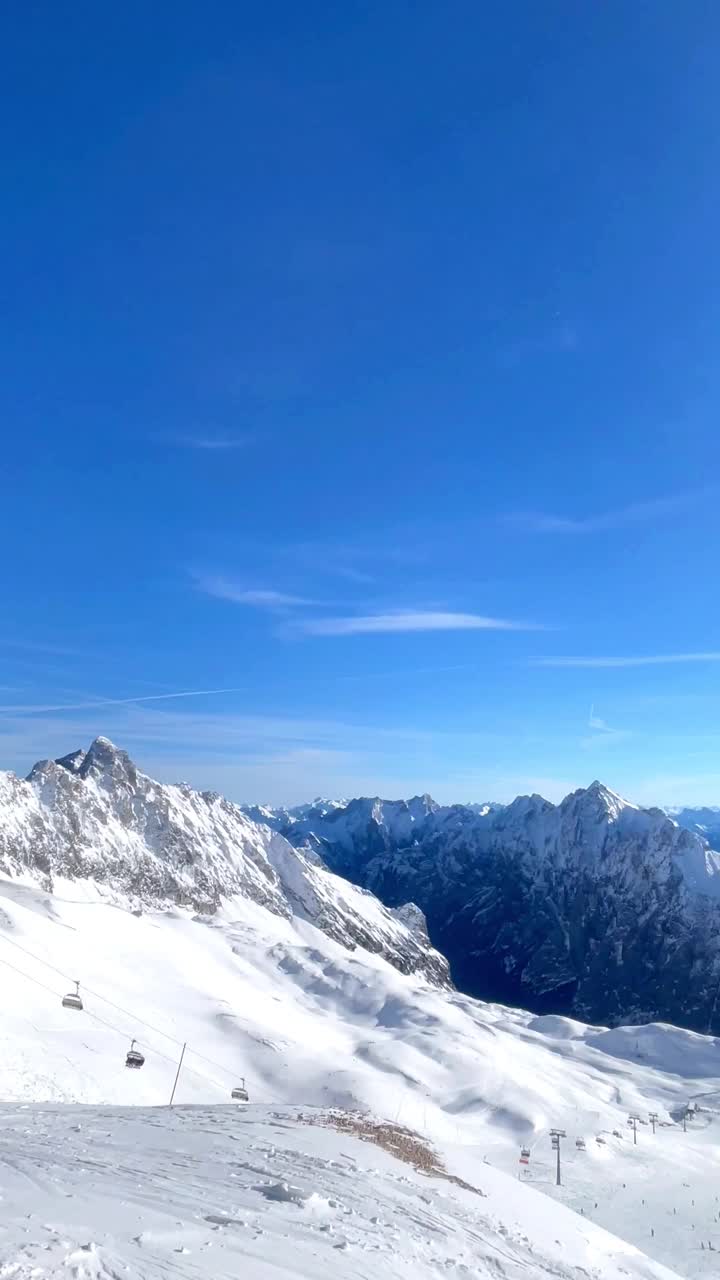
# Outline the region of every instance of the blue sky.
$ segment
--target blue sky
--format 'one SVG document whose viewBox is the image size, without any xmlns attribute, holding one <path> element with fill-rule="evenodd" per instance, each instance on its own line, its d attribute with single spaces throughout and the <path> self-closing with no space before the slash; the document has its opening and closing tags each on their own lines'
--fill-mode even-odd
<svg viewBox="0 0 720 1280">
<path fill-rule="evenodd" d="M 720 616 L 717 582 L 720 263 L 717 247 L 720 182 L 717 73 L 720 13 L 713 3 L 399 3 L 135 4 L 14 7 L 3 40 L 4 251 L 2 326 L 4 616 L 0 636 L 0 765 L 18 769 L 107 733 L 158 776 L 215 787 L 240 800 L 295 801 L 317 794 L 433 792 L 441 800 L 501 798 L 536 789 L 554 799 L 597 776 L 641 802 L 719 802 Z"/>
</svg>

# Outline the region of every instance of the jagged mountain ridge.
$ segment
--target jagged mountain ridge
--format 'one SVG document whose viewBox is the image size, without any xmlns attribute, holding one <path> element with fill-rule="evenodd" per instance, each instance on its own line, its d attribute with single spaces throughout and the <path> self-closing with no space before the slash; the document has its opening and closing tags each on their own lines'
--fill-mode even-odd
<svg viewBox="0 0 720 1280">
<path fill-rule="evenodd" d="M 388 906 L 411 900 L 425 913 L 432 943 L 448 957 L 455 983 L 468 994 L 547 1012 L 571 1014 L 595 1022 L 643 1021 L 660 1018 L 703 1031 L 720 1028 L 720 857 L 700 835 L 678 825 L 661 809 L 641 809 L 597 782 L 554 805 L 537 795 L 519 797 L 509 805 L 439 806 L 427 795 L 404 801 L 358 799 L 341 808 L 270 817 L 295 845 L 312 851 L 338 873 L 374 891 Z"/>
<path fill-rule="evenodd" d="M 143 909 L 182 906 L 210 914 L 223 902 L 239 894 L 280 916 L 304 918 L 349 949 L 357 945 L 380 954 L 402 972 L 419 972 L 440 985 L 448 982 L 447 962 L 431 948 L 420 927 L 408 927 L 403 918 L 382 906 L 371 894 L 345 881 L 292 846 L 282 835 L 249 819 L 239 808 L 216 793 L 195 791 L 187 785 L 162 785 L 140 772 L 125 752 L 101 736 L 85 751 L 37 763 L 25 781 L 10 773 L 0 773 L 0 873 L 33 878 L 51 893 L 56 878 L 91 881 L 122 905 Z"/>
<path fill-rule="evenodd" d="M 702 806 L 697 808 L 681 807 L 675 807 L 667 810 L 670 816 L 681 826 L 705 838 L 714 849 L 720 848 L 720 807 L 714 806 Z"/>
</svg>

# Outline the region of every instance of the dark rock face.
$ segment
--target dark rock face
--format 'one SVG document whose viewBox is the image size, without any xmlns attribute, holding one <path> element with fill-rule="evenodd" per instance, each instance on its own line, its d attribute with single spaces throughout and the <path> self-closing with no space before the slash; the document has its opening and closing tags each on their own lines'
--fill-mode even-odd
<svg viewBox="0 0 720 1280">
<path fill-rule="evenodd" d="M 213 912 L 236 895 L 247 898 L 278 915 L 306 919 L 349 950 L 358 945 L 384 957 L 402 972 L 417 972 L 439 985 L 449 985 L 448 962 L 416 931 L 376 904 L 368 893 L 333 876 L 317 859 L 310 859 L 267 826 L 251 821 L 240 808 L 214 793 L 198 793 L 186 785 L 164 786 L 140 772 L 125 752 L 100 737 L 86 750 L 36 764 L 24 782 L 11 774 L 0 774 L 0 873 L 10 876 L 30 873 L 52 893 L 56 879 L 92 880 L 102 894 L 131 909 L 185 906 L 203 913 Z"/>
<path fill-rule="evenodd" d="M 354 801 L 342 809 L 283 816 L 280 826 L 298 847 L 309 846 L 335 871 L 368 888 L 391 908 L 412 900 L 424 911 L 432 943 L 449 958 L 454 983 L 470 995 L 602 1023 L 665 1020 L 702 1031 L 720 1032 L 720 858 L 701 837 L 678 826 L 661 809 L 638 809 L 596 782 L 554 806 L 538 796 L 521 797 L 508 806 L 441 808 L 424 796 L 408 802 Z"/>
</svg>

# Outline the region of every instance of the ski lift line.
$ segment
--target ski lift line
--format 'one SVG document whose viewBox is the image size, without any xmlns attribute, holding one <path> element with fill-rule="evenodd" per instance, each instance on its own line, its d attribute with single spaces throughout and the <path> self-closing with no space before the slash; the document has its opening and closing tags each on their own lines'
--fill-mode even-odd
<svg viewBox="0 0 720 1280">
<path fill-rule="evenodd" d="M 0 963 L 6 966 L 23 978 L 34 983 L 47 992 L 56 1000 L 58 994 L 44 983 L 21 970 L 6 960 L 0 958 Z M 105 1028 L 120 1036 L 123 1040 L 127 1041 L 127 1035 L 114 1026 L 90 1011 L 84 1010 L 87 1015 Z M 212 1084 L 214 1088 L 222 1091 L 224 1087 L 191 1067 L 184 1068 L 205 1083 Z M 176 1066 L 175 1060 L 153 1046 L 153 1054 Z"/>
<path fill-rule="evenodd" d="M 18 974 L 20 978 L 26 978 L 28 982 L 36 983 L 36 987 L 40 987 L 56 1000 L 58 993 L 54 991 L 38 978 L 33 978 L 31 974 L 24 973 L 22 969 L 18 969 L 17 965 L 11 964 L 9 960 L 4 960 L 0 958 L 0 964 L 4 964 L 7 968 Z M 106 1023 L 105 1019 L 85 1008 L 87 1016 L 98 1023 L 117 1036 L 127 1041 L 127 1034 L 119 1030 L 110 1023 Z M 210 1084 L 214 1084 L 216 1089 L 222 1088 L 222 1086 L 213 1080 L 207 1075 L 203 1075 L 198 1071 L 193 1071 L 191 1067 L 186 1069 L 199 1077 L 199 1079 L 204 1080 Z M 152 1047 L 152 1051 L 157 1056 L 175 1066 L 177 1062 L 158 1048 Z"/>
<path fill-rule="evenodd" d="M 146 1022 L 135 1014 L 121 1007 L 83 983 L 83 990 L 138 1023 L 168 1039 L 179 1046 L 181 1042 L 160 1029 Z M 76 982 L 48 961 L 36 956 L 26 948 L 4 934 L 0 934 L 2 940 L 14 946 L 30 958 L 38 963 L 43 964 L 54 972 L 65 981 Z M 97 1015 L 89 1014 L 99 1021 L 101 1021 Z"/>
<path fill-rule="evenodd" d="M 155 1026 L 147 1022 L 136 1014 L 123 1008 L 83 983 L 83 990 L 96 999 L 100 1000 L 132 1020 L 168 1040 L 180 1049 L 184 1042 Z M 14 946 L 30 958 L 38 963 L 43 964 L 54 972 L 65 981 L 77 982 L 48 961 L 36 956 L 26 948 L 3 933 L 0 933 L 0 939 Z M 236 1072 L 198 1052 L 188 1045 L 187 1052 L 221 1071 L 232 1079 L 236 1077 Z M 103 1021 L 96 1015 L 90 1014 L 98 1021 Z M 203 1079 L 207 1078 L 196 1072 Z"/>
<path fill-rule="evenodd" d="M 0 962 L 21 976 L 34 983 L 50 994 L 55 999 L 57 999 L 57 993 L 38 979 L 32 977 L 16 967 L 8 961 L 0 958 Z"/>
<path fill-rule="evenodd" d="M 9 968 L 19 975 L 32 982 L 51 995 L 53 999 L 57 999 L 57 993 L 40 980 L 24 972 L 8 961 L 0 957 L 0 963 Z M 99 1024 L 125 1039 L 128 1037 L 116 1027 L 106 1021 L 90 1011 L 84 1010 L 87 1015 Z M 165 1057 L 167 1056 L 156 1050 L 160 1056 Z"/>
</svg>

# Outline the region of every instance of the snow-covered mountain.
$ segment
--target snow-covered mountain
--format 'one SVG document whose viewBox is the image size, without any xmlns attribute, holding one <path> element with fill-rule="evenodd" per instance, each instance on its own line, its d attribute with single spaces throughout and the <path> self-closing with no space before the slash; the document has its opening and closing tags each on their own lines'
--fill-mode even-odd
<svg viewBox="0 0 720 1280">
<path fill-rule="evenodd" d="M 667 809 L 668 814 L 682 827 L 692 831 L 706 839 L 714 850 L 720 847 L 720 807 L 714 806 L 704 806 L 699 808 L 677 807 Z"/>
<path fill-rule="evenodd" d="M 607 1028 L 480 1003 L 443 985 L 429 960 L 420 911 L 404 905 L 395 919 L 367 893 L 352 888 L 216 798 L 154 783 L 102 739 L 84 756 L 37 767 L 28 782 L 3 778 L 0 962 L 3 986 L 0 1154 L 0 1270 L 21 1280 L 39 1276 L 108 1280 L 114 1276 L 216 1278 L 244 1273 L 279 1280 L 332 1274 L 354 1280 L 538 1275 L 566 1280 L 668 1280 L 662 1262 L 692 1279 L 712 1274 L 720 1236 L 714 1177 L 720 1145 L 720 1042 L 669 1026 Z M 659 1116 L 656 1136 L 641 1127 L 637 1148 L 626 1138 L 628 1113 Z M 556 1187 L 551 1127 L 566 1129 L 562 1186 Z M 242 1077 L 252 1102 L 242 1117 L 223 1106 Z M 124 1056 L 133 1038 L 146 1058 L 142 1071 L 127 1071 Z M 60 998 L 79 978 L 83 1010 L 64 1008 Z M 428 1148 L 421 1163 L 401 1163 L 402 1145 Z M 698 1103 L 685 1133 L 681 1119 L 690 1098 Z M 400 959 L 410 954 L 426 957 L 411 973 Z M 353 926 L 364 939 L 348 946 L 343 925 Z M 368 1129 L 383 1131 L 384 1149 L 373 1145 Z M 422 799 L 412 813 L 432 810 Z"/>
<path fill-rule="evenodd" d="M 418 971 L 443 984 L 448 981 L 447 964 L 417 928 L 408 929 L 397 914 L 384 909 L 376 899 L 305 857 L 278 834 L 253 822 L 236 806 L 214 793 L 193 791 L 190 787 L 161 785 L 140 772 L 125 753 L 101 736 L 85 751 L 35 765 L 26 781 L 8 773 L 0 774 L 0 871 L 33 877 L 50 891 L 56 877 L 91 880 L 137 909 L 184 904 L 200 912 L 211 913 L 227 898 L 240 894 L 286 918 L 297 915 L 312 922 L 343 945 L 377 951 L 403 971 Z"/>
<path fill-rule="evenodd" d="M 536 795 L 520 797 L 507 806 L 438 806 L 427 794 L 407 801 L 353 800 L 343 808 L 309 810 L 298 818 L 270 814 L 267 820 L 297 846 L 320 857 L 334 871 L 371 890 L 390 907 L 413 900 L 426 915 L 432 943 L 449 958 L 454 981 L 463 990 L 480 997 L 612 1023 L 660 1018 L 698 1029 L 720 1029 L 720 857 L 697 832 L 684 829 L 659 809 L 641 809 L 596 782 L 555 805 Z"/>
<path fill-rule="evenodd" d="M 720 1145 L 720 1042 L 667 1026 L 606 1029 L 481 1003 L 399 970 L 359 945 L 352 952 L 300 916 L 285 917 L 239 893 L 201 917 L 189 906 L 131 911 L 118 894 L 90 880 L 55 877 L 51 894 L 32 876 L 0 876 L 0 970 L 3 986 L 0 1068 L 0 1264 L 11 1276 L 103 1280 L 128 1274 L 150 1280 L 247 1274 L 282 1280 L 333 1274 L 350 1279 L 527 1276 L 582 1280 L 660 1280 L 663 1263 L 692 1280 L 717 1274 L 709 1244 L 720 1249 L 715 1173 Z M 482 1191 L 481 1197 L 356 1140 L 348 1126 L 359 1113 L 416 1131 L 453 1176 Z M 228 1109 L 231 1087 L 244 1077 L 251 1096 L 246 1124 Z M 636 1148 L 628 1138 L 628 1113 L 659 1115 L 657 1135 L 641 1127 Z M 551 1126 L 565 1128 L 562 1187 L 555 1187 Z M 142 1071 L 127 1071 L 123 1059 L 133 1037 L 146 1058 Z M 60 996 L 80 977 L 83 1011 L 65 1009 Z M 680 1118 L 689 1098 L 700 1108 L 684 1130 Z M 184 1044 L 174 1112 L 167 1110 Z M 325 1114 L 335 1114 L 341 1133 L 325 1130 Z M 517 1163 L 523 1147 L 530 1152 L 528 1165 Z"/>
</svg>

